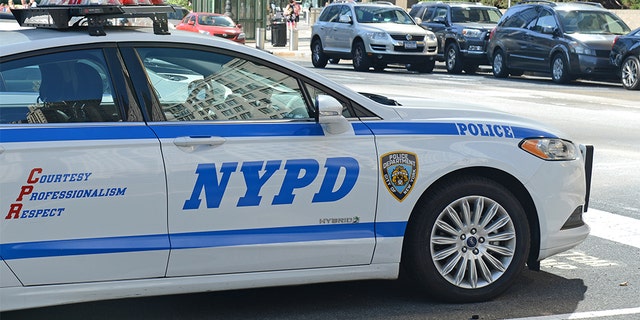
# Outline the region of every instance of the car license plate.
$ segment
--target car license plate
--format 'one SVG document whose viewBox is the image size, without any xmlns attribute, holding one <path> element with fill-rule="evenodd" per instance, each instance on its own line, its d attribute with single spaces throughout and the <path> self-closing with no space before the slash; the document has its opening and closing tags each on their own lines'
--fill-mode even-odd
<svg viewBox="0 0 640 320">
<path fill-rule="evenodd" d="M 405 41 L 404 44 L 404 48 L 407 49 L 416 49 L 417 47 L 417 43 L 414 41 Z"/>
</svg>

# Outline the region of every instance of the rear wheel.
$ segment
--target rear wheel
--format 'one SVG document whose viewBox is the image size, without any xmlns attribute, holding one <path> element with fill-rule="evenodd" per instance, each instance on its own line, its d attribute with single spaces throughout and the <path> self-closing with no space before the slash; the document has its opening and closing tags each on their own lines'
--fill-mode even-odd
<svg viewBox="0 0 640 320">
<path fill-rule="evenodd" d="M 552 59 L 551 67 L 552 71 L 552 80 L 557 83 L 564 84 L 570 81 L 570 78 L 568 70 L 568 66 L 567 62 L 565 58 L 562 54 L 558 53 Z"/>
<path fill-rule="evenodd" d="M 505 187 L 491 180 L 481 177 L 465 176 L 438 186 L 420 201 L 412 214 L 406 233 L 403 251 L 403 266 L 410 276 L 434 298 L 452 302 L 474 302 L 492 299 L 507 289 L 514 281 L 524 267 L 530 244 L 530 236 L 528 222 L 523 207 L 514 195 Z"/>
<path fill-rule="evenodd" d="M 640 60 L 635 56 L 630 56 L 625 59 L 621 67 L 621 80 L 622 84 L 625 89 L 634 90 L 640 89 Z"/>
<path fill-rule="evenodd" d="M 312 42 L 311 48 L 312 54 L 312 63 L 314 67 L 319 68 L 324 68 L 326 65 L 328 61 L 328 57 L 324 54 L 321 41 L 317 39 Z"/>
<path fill-rule="evenodd" d="M 370 59 L 367 55 L 365 47 L 363 42 L 359 41 L 354 44 L 352 51 L 353 58 L 352 62 L 353 66 L 356 71 L 368 71 L 371 65 Z"/>
<path fill-rule="evenodd" d="M 458 45 L 455 43 L 450 43 L 446 49 L 446 58 L 445 62 L 448 73 L 458 74 L 462 73 L 463 67 L 463 63 Z"/>
<path fill-rule="evenodd" d="M 506 64 L 506 60 L 504 52 L 502 50 L 498 49 L 499 50 L 496 50 L 493 57 L 492 68 L 493 73 L 495 78 L 507 78 L 509 75 L 509 71 Z"/>
</svg>

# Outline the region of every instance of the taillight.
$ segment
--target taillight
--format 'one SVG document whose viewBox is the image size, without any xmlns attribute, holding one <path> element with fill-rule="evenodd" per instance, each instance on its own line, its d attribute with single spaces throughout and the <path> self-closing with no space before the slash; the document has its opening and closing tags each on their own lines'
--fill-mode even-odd
<svg viewBox="0 0 640 320">
<path fill-rule="evenodd" d="M 616 43 L 619 38 L 619 36 L 616 36 L 613 41 L 612 44 L 612 49 L 614 47 Z"/>
<path fill-rule="evenodd" d="M 496 30 L 496 27 L 494 27 L 490 32 L 489 37 L 489 39 L 490 41 L 493 37 Z"/>
</svg>

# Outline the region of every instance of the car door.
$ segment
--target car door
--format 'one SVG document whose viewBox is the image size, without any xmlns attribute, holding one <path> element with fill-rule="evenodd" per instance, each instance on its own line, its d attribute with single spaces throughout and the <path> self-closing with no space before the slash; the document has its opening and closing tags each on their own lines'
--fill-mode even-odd
<svg viewBox="0 0 640 320">
<path fill-rule="evenodd" d="M 529 61 L 528 68 L 531 70 L 536 70 L 546 72 L 550 71 L 550 54 L 552 50 L 558 42 L 554 33 L 559 27 L 554 15 L 550 10 L 543 9 L 535 23 L 530 29 L 531 41 L 530 40 Z"/>
<path fill-rule="evenodd" d="M 448 24 L 449 18 L 449 8 L 445 6 L 438 6 L 434 7 L 431 7 L 426 11 L 424 21 L 422 25 L 427 27 L 426 29 L 435 33 L 438 43 L 438 51 L 439 55 L 443 55 L 445 50 L 446 37 L 447 29 L 449 28 Z"/>
<path fill-rule="evenodd" d="M 169 231 L 172 248 L 168 268 L 168 276 L 236 273 L 367 264 L 371 261 L 375 241 L 373 226 L 376 203 L 376 154 L 372 135 L 366 131 L 356 135 L 353 129 L 340 134 L 327 133 L 315 120 L 314 110 L 309 107 L 308 93 L 321 91 L 310 85 L 304 87 L 294 74 L 289 74 L 278 66 L 251 61 L 231 53 L 217 53 L 191 48 L 150 48 L 138 47 L 137 51 L 153 85 L 166 120 L 149 124 L 160 138 L 167 172 L 169 200 Z M 162 70 L 172 70 L 170 75 Z"/>
<path fill-rule="evenodd" d="M 531 6 L 525 8 L 514 14 L 510 20 L 506 22 L 501 38 L 506 49 L 507 58 L 507 62 L 510 68 L 515 68 L 525 70 L 529 70 L 532 64 L 531 47 L 531 42 L 533 39 L 531 28 L 535 24 L 539 11 L 539 6 Z"/>
<path fill-rule="evenodd" d="M 0 236 L 2 258 L 25 286 L 33 285 L 147 278 L 164 276 L 169 250 L 164 169 L 158 140 L 142 119 L 141 112 L 134 101 L 129 101 L 124 86 L 126 82 L 116 59 L 106 59 L 104 52 L 114 53 L 112 48 L 105 48 L 43 54 L 33 53 L 0 64 L 3 82 L 0 88 L 0 172 L 0 206 L 5 210 L 2 221 Z"/>
<path fill-rule="evenodd" d="M 339 10 L 340 6 L 336 5 L 325 7 L 313 28 L 315 33 L 316 31 L 321 40 L 325 51 L 336 51 L 336 46 L 335 39 L 333 33 L 334 25 L 338 23 L 339 14 L 340 12 Z"/>
<path fill-rule="evenodd" d="M 338 21 L 333 25 L 333 29 L 331 33 L 336 45 L 336 50 L 345 53 L 351 52 L 352 48 L 353 41 L 357 32 L 357 22 L 352 11 L 352 7 L 345 5 L 340 6 L 340 12 L 338 17 Z"/>
</svg>

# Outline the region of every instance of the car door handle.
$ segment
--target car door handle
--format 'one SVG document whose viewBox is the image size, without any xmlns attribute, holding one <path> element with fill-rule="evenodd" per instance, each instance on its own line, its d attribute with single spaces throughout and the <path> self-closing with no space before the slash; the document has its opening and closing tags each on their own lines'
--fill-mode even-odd
<svg viewBox="0 0 640 320">
<path fill-rule="evenodd" d="M 216 146 L 221 145 L 226 142 L 226 138 L 215 136 L 185 136 L 183 137 L 179 137 L 175 138 L 173 142 L 176 146 L 181 147 L 193 147 L 201 145 Z"/>
</svg>

